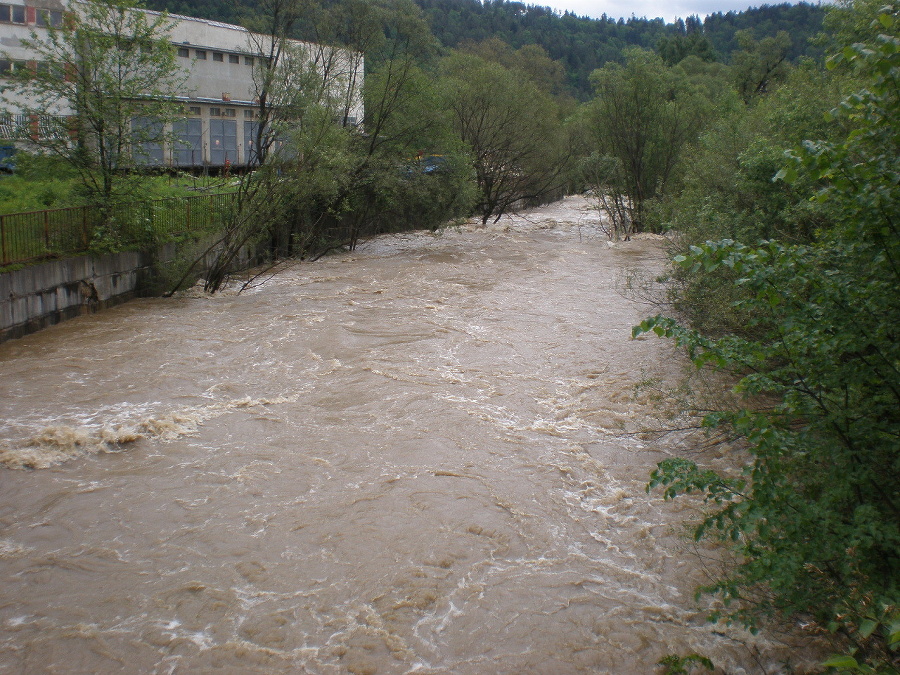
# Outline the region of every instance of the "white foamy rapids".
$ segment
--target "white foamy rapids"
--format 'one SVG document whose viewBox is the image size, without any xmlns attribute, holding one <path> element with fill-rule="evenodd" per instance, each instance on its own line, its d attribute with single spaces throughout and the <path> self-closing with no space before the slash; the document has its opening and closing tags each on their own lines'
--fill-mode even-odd
<svg viewBox="0 0 900 675">
<path fill-rule="evenodd" d="M 79 426 L 57 425 L 45 427 L 21 443 L 14 445 L 7 441 L 0 443 L 0 464 L 13 469 L 44 469 L 89 454 L 120 452 L 141 439 L 171 441 L 181 437 L 194 434 L 204 422 L 231 411 L 259 407 L 265 407 L 298 400 L 295 395 L 258 399 L 244 398 L 217 402 L 151 417 L 146 417 L 132 424 L 121 424 L 114 426 Z"/>
</svg>

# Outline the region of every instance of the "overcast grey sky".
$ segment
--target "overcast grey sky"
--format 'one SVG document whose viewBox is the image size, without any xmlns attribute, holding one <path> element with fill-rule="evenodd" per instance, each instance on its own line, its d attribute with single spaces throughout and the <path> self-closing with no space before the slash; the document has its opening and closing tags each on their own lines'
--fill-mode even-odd
<svg viewBox="0 0 900 675">
<path fill-rule="evenodd" d="M 522 0 L 526 3 L 552 7 L 561 11 L 569 10 L 580 16 L 600 17 L 604 13 L 613 18 L 623 17 L 627 19 L 632 16 L 652 18 L 661 17 L 670 23 L 677 17 L 685 18 L 696 13 L 702 18 L 708 14 L 719 11 L 726 12 L 730 10 L 742 11 L 752 6 L 756 7 L 762 4 L 776 4 L 781 0 L 768 0 L 768 3 L 736 0 L 565 0 Z"/>
</svg>

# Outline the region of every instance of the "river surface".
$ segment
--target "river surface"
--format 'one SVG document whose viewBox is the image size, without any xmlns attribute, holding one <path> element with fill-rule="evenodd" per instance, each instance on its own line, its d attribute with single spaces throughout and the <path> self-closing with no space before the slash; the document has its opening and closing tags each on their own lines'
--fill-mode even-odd
<svg viewBox="0 0 900 675">
<path fill-rule="evenodd" d="M 681 524 L 698 505 L 644 493 L 649 472 L 667 455 L 684 451 L 677 436 L 642 433 L 670 414 L 657 392 L 679 379 L 683 363 L 663 339 L 629 339 L 632 325 L 655 310 L 624 290 L 636 270 L 651 280 L 664 263 L 660 242 L 644 239 L 610 246 L 583 199 L 569 198 L 484 228 L 468 225 L 442 232 L 384 235 L 349 253 L 291 267 L 242 292 L 137 300 L 0 346 L 0 672 L 22 673 L 653 673 L 665 654 L 705 653 L 726 673 L 771 673 L 804 658 L 772 631 L 756 635 L 706 623 L 692 592 L 706 577 L 714 551 L 689 544 Z"/>
</svg>

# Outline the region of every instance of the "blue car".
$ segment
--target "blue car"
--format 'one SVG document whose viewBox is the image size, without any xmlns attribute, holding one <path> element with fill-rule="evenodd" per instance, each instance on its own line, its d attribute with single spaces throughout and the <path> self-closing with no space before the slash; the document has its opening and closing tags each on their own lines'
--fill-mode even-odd
<svg viewBox="0 0 900 675">
<path fill-rule="evenodd" d="M 18 150 L 13 146 L 7 145 L 5 146 L 0 146 L 0 171 L 7 172 L 13 172 L 15 168 L 14 158 Z"/>
</svg>

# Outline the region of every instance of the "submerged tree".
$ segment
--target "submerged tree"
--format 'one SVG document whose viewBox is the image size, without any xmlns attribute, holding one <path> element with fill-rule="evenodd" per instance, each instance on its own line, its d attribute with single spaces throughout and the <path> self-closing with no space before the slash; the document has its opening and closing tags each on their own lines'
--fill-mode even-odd
<svg viewBox="0 0 900 675">
<path fill-rule="evenodd" d="M 251 36 L 256 49 L 267 55 L 255 77 L 259 94 L 265 91 L 265 108 L 260 95 L 260 117 L 256 133 L 261 149 L 254 172 L 241 179 L 238 194 L 222 238 L 213 247 L 217 255 L 206 281 L 206 291 L 215 292 L 225 282 L 237 256 L 250 245 L 263 250 L 269 259 L 313 255 L 344 246 L 353 248 L 362 233 L 417 226 L 432 227 L 469 206 L 466 172 L 428 76 L 415 64 L 432 46 L 432 38 L 409 2 L 400 0 L 384 3 L 352 2 L 319 22 L 321 44 L 289 40 L 289 29 L 268 18 L 269 34 Z M 439 165 L 426 172 L 415 164 L 419 154 L 439 155 Z M 286 20 L 292 15 L 276 0 L 268 5 Z M 362 88 L 363 48 L 370 71 Z M 365 97 L 365 121 L 358 120 L 361 96 Z M 324 43 L 339 38 L 346 46 L 340 49 Z"/>
<path fill-rule="evenodd" d="M 589 136 L 596 156 L 586 167 L 585 176 L 594 191 L 605 201 L 616 230 L 626 236 L 644 228 L 646 202 L 667 192 L 684 148 L 697 136 L 703 117 L 703 100 L 690 85 L 683 71 L 667 68 L 659 57 L 645 49 L 626 50 L 626 65 L 609 64 L 591 75 L 596 98 L 588 104 L 585 114 Z"/>
<path fill-rule="evenodd" d="M 345 185 L 349 171 L 348 147 L 350 131 L 338 123 L 344 100 L 341 82 L 323 75 L 323 65 L 319 57 L 326 52 L 314 45 L 284 40 L 273 52 L 279 70 L 275 72 L 269 64 L 259 64 L 259 78 L 266 83 L 266 96 L 254 134 L 257 153 L 254 158 L 254 170 L 240 177 L 236 194 L 221 236 L 214 246 L 215 256 L 206 277 L 205 290 L 215 293 L 227 279 L 235 261 L 247 247 L 266 247 L 270 259 L 303 254 L 317 233 L 315 226 L 328 204 Z"/>
<path fill-rule="evenodd" d="M 497 63 L 488 62 L 476 56 L 456 53 L 443 63 L 444 77 L 443 81 L 445 106 L 451 112 L 455 129 L 467 147 L 471 156 L 478 186 L 479 200 L 475 209 L 485 224 L 492 216 L 497 220 L 517 202 L 542 199 L 562 189 L 566 179 L 565 172 L 569 157 L 568 147 L 558 112 L 558 106 L 551 96 L 537 87 L 524 73 L 507 69 Z"/>
<path fill-rule="evenodd" d="M 342 210 L 344 223 L 349 227 L 344 245 L 352 249 L 363 234 L 419 227 L 436 228 L 448 219 L 468 212 L 471 192 L 459 142 L 454 136 L 436 91 L 433 63 L 438 47 L 420 10 L 411 0 L 381 0 L 377 2 L 356 0 L 334 7 L 330 30 L 346 44 L 365 53 L 367 73 L 364 86 L 365 116 L 361 133 L 352 134 L 353 167 L 346 188 L 331 206 L 333 211 Z"/>
<path fill-rule="evenodd" d="M 29 125 L 20 131 L 19 140 L 37 150 L 58 155 L 77 170 L 88 200 L 105 208 L 129 195 L 135 184 L 127 172 L 141 160 L 135 149 L 165 140 L 165 124 L 183 111 L 175 96 L 184 94 L 185 72 L 180 69 L 167 33 L 173 24 L 166 15 L 144 12 L 134 0 L 93 0 L 72 4 L 58 27 L 48 21 L 45 34 L 34 31 L 21 43 L 35 55 L 36 68 L 17 68 L 2 89 L 2 101 L 7 115 L 19 114 L 38 121 L 36 130 Z"/>
</svg>

